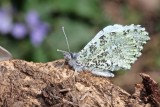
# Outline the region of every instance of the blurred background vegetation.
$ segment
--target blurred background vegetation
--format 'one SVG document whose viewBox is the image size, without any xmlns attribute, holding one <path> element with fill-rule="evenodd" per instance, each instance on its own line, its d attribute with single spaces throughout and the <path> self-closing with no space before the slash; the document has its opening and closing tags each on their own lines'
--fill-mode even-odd
<svg viewBox="0 0 160 107">
<path fill-rule="evenodd" d="M 95 36 L 97 32 L 103 28 L 108 25 L 115 24 L 129 25 L 130 24 L 139 24 L 146 28 L 150 35 L 151 39 L 145 46 L 143 51 L 143 55 L 135 63 L 132 67 L 131 72 L 118 72 L 116 77 L 111 80 L 115 83 L 119 85 L 130 92 L 132 92 L 131 88 L 133 88 L 134 84 L 140 82 L 139 72 L 149 73 L 156 81 L 160 82 L 160 0 L 0 0 L 0 45 L 10 51 L 16 59 L 21 59 L 29 61 L 40 62 L 46 62 L 55 60 L 63 58 L 62 54 L 56 51 L 58 49 L 67 50 L 67 47 L 64 35 L 61 28 L 63 26 L 65 27 L 65 31 L 68 37 L 69 42 L 70 46 L 72 52 L 78 52 Z"/>
</svg>

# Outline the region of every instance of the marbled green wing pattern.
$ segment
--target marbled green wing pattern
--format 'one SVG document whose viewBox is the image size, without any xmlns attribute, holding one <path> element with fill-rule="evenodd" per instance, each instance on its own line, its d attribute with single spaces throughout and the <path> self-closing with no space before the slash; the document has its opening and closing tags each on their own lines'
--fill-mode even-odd
<svg viewBox="0 0 160 107">
<path fill-rule="evenodd" d="M 141 54 L 141 50 L 143 49 L 143 46 L 150 38 L 144 28 L 139 25 L 134 25 L 124 26 L 116 24 L 115 25 L 106 27 L 97 34 L 83 49 L 79 52 L 76 60 L 78 64 L 79 64 L 85 68 L 85 70 L 89 70 L 94 72 L 96 74 L 101 75 L 101 73 L 110 71 L 114 71 L 122 69 L 130 69 L 132 63 L 134 63 Z M 114 75 L 106 74 L 106 76 L 112 76 Z"/>
</svg>

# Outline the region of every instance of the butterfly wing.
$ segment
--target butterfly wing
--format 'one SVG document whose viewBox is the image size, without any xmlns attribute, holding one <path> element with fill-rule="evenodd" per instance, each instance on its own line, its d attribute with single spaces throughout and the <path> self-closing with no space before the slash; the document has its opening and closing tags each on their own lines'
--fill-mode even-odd
<svg viewBox="0 0 160 107">
<path fill-rule="evenodd" d="M 145 42 L 150 39 L 147 32 L 145 30 L 145 28 L 144 28 L 139 25 L 131 25 L 127 26 L 117 25 L 118 24 L 115 25 L 106 27 L 97 34 L 82 50 L 78 53 L 77 62 L 83 66 L 84 66 L 86 70 L 88 70 L 95 71 L 95 70 L 104 72 L 107 71 L 114 71 L 122 69 L 130 69 L 132 63 L 134 63 L 141 54 L 141 50 L 143 49 L 143 45 L 147 43 Z"/>
<path fill-rule="evenodd" d="M 8 60 L 12 58 L 12 57 L 11 53 L 2 47 L 0 45 L 0 61 Z"/>
</svg>

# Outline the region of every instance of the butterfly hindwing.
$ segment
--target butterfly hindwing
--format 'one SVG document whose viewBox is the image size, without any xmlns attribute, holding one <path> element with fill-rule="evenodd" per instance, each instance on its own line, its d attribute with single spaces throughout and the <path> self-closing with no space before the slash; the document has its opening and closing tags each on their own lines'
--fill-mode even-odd
<svg viewBox="0 0 160 107">
<path fill-rule="evenodd" d="M 95 36 L 78 54 L 80 55 L 77 58 L 77 62 L 83 66 L 84 66 L 86 70 L 89 70 L 94 71 L 94 69 L 98 71 L 98 70 L 103 72 L 108 71 L 115 71 L 121 69 L 130 69 L 132 63 L 134 63 L 141 54 L 141 50 L 143 49 L 143 45 L 147 42 L 146 41 L 150 39 L 147 32 L 146 33 L 145 28 L 143 28 L 138 25 L 132 25 L 126 26 L 118 25 L 114 25 L 112 26 L 108 26 L 106 27 Z"/>
</svg>

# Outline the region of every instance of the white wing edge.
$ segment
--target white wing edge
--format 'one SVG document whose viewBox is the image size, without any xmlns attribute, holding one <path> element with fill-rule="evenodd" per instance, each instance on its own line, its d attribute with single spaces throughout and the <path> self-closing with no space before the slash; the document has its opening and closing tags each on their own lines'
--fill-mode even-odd
<svg viewBox="0 0 160 107">
<path fill-rule="evenodd" d="M 0 61 L 2 61 L 12 59 L 12 55 L 9 51 L 4 48 L 0 46 Z"/>
</svg>

